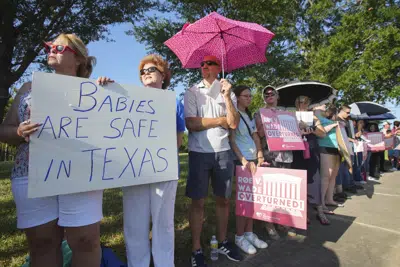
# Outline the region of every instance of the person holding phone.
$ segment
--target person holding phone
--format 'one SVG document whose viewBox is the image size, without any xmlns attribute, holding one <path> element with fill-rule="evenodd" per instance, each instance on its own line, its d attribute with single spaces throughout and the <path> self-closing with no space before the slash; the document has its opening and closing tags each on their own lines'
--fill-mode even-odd
<svg viewBox="0 0 400 267">
<path fill-rule="evenodd" d="M 234 161 L 235 165 L 245 166 L 253 175 L 256 172 L 257 166 L 261 166 L 264 162 L 264 158 L 259 136 L 258 135 L 254 120 L 248 108 L 250 106 L 252 98 L 250 88 L 246 86 L 236 86 L 233 91 L 237 99 L 237 107 L 240 117 L 239 125 L 235 130 L 231 130 L 229 139 L 230 141 L 231 147 L 236 157 Z M 253 219 L 242 216 L 236 216 L 236 229 L 235 244 L 247 254 L 256 254 L 256 248 L 262 249 L 268 247 L 267 243 L 259 239 L 256 234 L 253 233 Z"/>
<path fill-rule="evenodd" d="M 329 225 L 330 223 L 323 212 L 321 196 L 321 187 L 320 164 L 320 160 L 319 147 L 317 137 L 322 138 L 326 136 L 326 132 L 319 119 L 313 114 L 313 124 L 310 126 L 301 121 L 299 125 L 302 135 L 305 139 L 308 145 L 309 153 L 309 157 L 305 159 L 303 151 L 293 151 L 293 158 L 292 169 L 303 169 L 307 170 L 307 185 L 308 183 L 307 193 L 309 196 L 309 202 L 315 206 L 317 210 L 317 218 L 322 225 Z M 309 106 L 311 102 L 310 98 L 306 96 L 299 96 L 295 101 L 296 110 L 300 112 L 306 112 L 309 110 Z"/>
</svg>

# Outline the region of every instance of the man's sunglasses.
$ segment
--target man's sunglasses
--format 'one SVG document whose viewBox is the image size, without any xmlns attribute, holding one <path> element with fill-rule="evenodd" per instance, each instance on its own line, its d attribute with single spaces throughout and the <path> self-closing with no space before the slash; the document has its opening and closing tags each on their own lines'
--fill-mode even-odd
<svg viewBox="0 0 400 267">
<path fill-rule="evenodd" d="M 140 75 L 143 75 L 149 73 L 153 73 L 157 71 L 161 73 L 160 69 L 159 71 L 155 66 L 151 66 L 153 67 L 150 67 L 146 69 L 141 69 L 140 71 Z"/>
<path fill-rule="evenodd" d="M 61 54 L 68 50 L 73 53 L 76 54 L 76 51 L 72 49 L 72 48 L 67 45 L 55 45 L 49 42 L 45 43 L 44 44 L 45 49 L 48 54 L 52 52 L 57 54 Z"/>
<path fill-rule="evenodd" d="M 205 64 L 207 64 L 207 66 L 212 66 L 213 65 L 218 66 L 218 63 L 217 63 L 213 61 L 204 61 L 200 63 L 201 67 L 204 67 Z"/>
</svg>

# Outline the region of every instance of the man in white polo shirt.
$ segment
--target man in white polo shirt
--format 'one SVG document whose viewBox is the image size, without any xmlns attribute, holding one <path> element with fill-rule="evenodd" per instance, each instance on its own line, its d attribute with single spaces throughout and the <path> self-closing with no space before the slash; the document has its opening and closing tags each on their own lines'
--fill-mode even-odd
<svg viewBox="0 0 400 267">
<path fill-rule="evenodd" d="M 191 260 L 192 266 L 200 267 L 207 266 L 201 246 L 200 239 L 203 221 L 205 200 L 208 195 L 208 189 L 210 177 L 216 201 L 218 252 L 225 255 L 231 260 L 240 261 L 241 257 L 235 244 L 227 241 L 227 229 L 229 213 L 229 200 L 231 195 L 234 170 L 233 156 L 229 142 L 229 129 L 236 129 L 240 118 L 236 108 L 236 97 L 231 91 L 231 85 L 226 79 L 217 80 L 218 75 L 221 71 L 220 61 L 214 56 L 206 56 L 201 63 L 201 70 L 203 81 L 187 90 L 184 99 L 184 110 L 186 126 L 189 131 L 188 145 L 189 149 L 189 173 L 186 190 L 186 195 L 192 199 L 189 218 L 192 235 L 192 253 Z"/>
</svg>

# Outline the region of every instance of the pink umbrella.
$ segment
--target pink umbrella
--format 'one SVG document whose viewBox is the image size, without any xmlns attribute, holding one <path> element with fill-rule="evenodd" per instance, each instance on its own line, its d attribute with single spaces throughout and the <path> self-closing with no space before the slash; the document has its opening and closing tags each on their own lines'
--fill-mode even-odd
<svg viewBox="0 0 400 267">
<path fill-rule="evenodd" d="M 213 11 L 212 13 L 192 24 L 185 24 L 182 30 L 164 43 L 178 56 L 184 68 L 199 68 L 204 56 L 213 55 L 217 57 L 222 63 L 223 71 L 231 72 L 231 71 L 248 65 L 266 62 L 266 50 L 269 43 L 275 34 L 258 24 L 238 21 L 226 18 Z"/>
</svg>

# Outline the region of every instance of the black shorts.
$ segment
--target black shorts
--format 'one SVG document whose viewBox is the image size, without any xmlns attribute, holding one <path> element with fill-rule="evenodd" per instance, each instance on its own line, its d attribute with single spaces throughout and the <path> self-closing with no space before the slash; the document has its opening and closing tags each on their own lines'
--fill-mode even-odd
<svg viewBox="0 0 400 267">
<path fill-rule="evenodd" d="M 232 191 L 232 181 L 234 173 L 234 167 L 233 154 L 231 150 L 226 151 L 211 153 L 189 152 L 189 173 L 186 188 L 186 196 L 192 199 L 197 200 L 205 198 L 208 196 L 208 191 L 210 176 L 214 195 L 219 197 L 230 198 Z"/>
<path fill-rule="evenodd" d="M 320 149 L 320 153 L 323 154 L 336 155 L 340 156 L 339 150 L 337 148 L 327 147 L 322 147 L 321 145 Z"/>
</svg>

